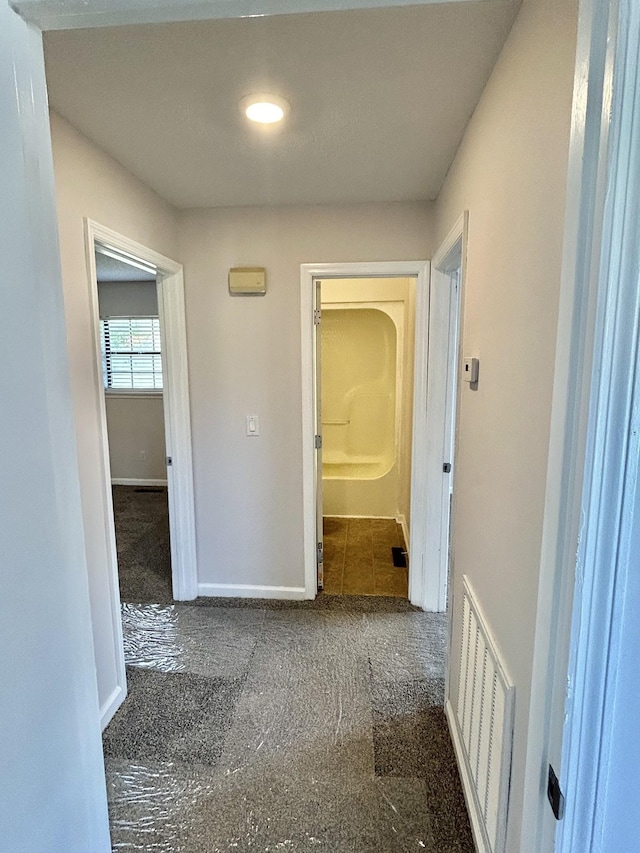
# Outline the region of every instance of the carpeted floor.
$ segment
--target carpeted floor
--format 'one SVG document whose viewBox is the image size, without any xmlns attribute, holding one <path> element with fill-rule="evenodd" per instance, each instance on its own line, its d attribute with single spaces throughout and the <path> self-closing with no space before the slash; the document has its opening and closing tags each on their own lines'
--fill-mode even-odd
<svg viewBox="0 0 640 853">
<path fill-rule="evenodd" d="M 408 850 L 435 853 L 473 853 L 474 847 L 443 708 L 446 635 L 445 616 L 423 613 L 401 598 L 364 595 L 321 595 L 313 602 L 201 599 L 189 604 L 172 603 L 166 490 L 148 492 L 117 486 L 113 489 L 129 696 L 104 733 L 113 850 L 213 853 L 220 851 L 330 851 L 334 853 L 401 853 Z"/>
<path fill-rule="evenodd" d="M 317 604 L 285 605 L 252 601 L 201 601 L 196 605 L 122 605 L 130 695 L 104 734 L 114 850 L 154 850 L 194 853 L 225 851 L 325 850 L 334 853 L 391 853 L 424 850 L 434 853 L 473 853 L 474 848 L 443 709 L 446 622 L 442 615 L 426 614 L 394 599 L 322 596 Z"/>
<path fill-rule="evenodd" d="M 157 488 L 149 490 L 130 486 L 113 486 L 112 491 L 118 562 L 118 570 L 121 600 L 127 602 L 169 603 L 173 601 L 172 593 L 169 526 L 167 488 Z"/>
</svg>

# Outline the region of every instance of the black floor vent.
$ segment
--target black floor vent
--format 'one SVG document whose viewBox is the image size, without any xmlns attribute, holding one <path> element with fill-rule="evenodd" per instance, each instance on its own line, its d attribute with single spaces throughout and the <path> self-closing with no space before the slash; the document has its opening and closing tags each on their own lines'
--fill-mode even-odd
<svg viewBox="0 0 640 853">
<path fill-rule="evenodd" d="M 392 547 L 392 553 L 393 565 L 396 567 L 407 568 L 407 553 L 404 548 L 397 546 L 399 547 Z"/>
</svg>

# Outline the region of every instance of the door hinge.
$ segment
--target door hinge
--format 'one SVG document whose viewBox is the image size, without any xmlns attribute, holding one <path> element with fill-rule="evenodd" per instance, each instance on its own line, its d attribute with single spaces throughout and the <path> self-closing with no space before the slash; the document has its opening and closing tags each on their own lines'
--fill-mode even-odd
<svg viewBox="0 0 640 853">
<path fill-rule="evenodd" d="M 315 449 L 321 449 L 322 447 L 322 436 L 320 435 L 315 435 L 314 446 L 315 444 Z"/>
<path fill-rule="evenodd" d="M 443 473 L 450 473 L 452 468 L 452 467 L 451 463 L 446 462 L 448 463 L 443 463 Z"/>
<path fill-rule="evenodd" d="M 565 811 L 565 797 L 561 790 L 559 781 L 552 766 L 549 764 L 547 795 L 555 818 L 559 821 L 563 819 Z"/>
<path fill-rule="evenodd" d="M 172 457 L 168 456 L 166 458 L 166 465 L 168 466 L 172 466 Z"/>
<path fill-rule="evenodd" d="M 323 544 L 322 542 L 318 542 L 316 552 L 318 566 L 319 565 L 323 563 Z"/>
<path fill-rule="evenodd" d="M 321 321 L 321 309 L 315 309 L 313 315 L 314 325 L 319 325 Z"/>
</svg>

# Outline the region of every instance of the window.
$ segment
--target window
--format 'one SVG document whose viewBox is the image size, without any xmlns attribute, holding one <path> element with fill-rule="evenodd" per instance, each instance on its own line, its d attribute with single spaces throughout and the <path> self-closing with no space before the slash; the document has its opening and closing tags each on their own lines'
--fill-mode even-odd
<svg viewBox="0 0 640 853">
<path fill-rule="evenodd" d="M 128 389 L 147 390 L 162 389 L 163 385 L 159 319 L 155 317 L 108 317 L 100 320 L 104 387 L 113 390 Z"/>
</svg>

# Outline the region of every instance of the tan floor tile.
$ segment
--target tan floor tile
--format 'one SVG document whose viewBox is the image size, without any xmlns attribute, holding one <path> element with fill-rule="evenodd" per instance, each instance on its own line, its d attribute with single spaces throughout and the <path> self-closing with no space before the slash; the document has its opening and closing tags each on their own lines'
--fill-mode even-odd
<svg viewBox="0 0 640 853">
<path fill-rule="evenodd" d="M 373 545 L 373 557 L 375 561 L 386 562 L 391 566 L 393 565 L 392 554 L 392 547 L 395 547 L 395 543 L 390 543 L 387 541 L 380 542 L 374 540 Z"/>
<path fill-rule="evenodd" d="M 348 530 L 346 539 L 347 545 L 368 544 L 370 545 L 373 541 L 370 529 L 361 526 L 353 527 L 350 525 Z"/>
<path fill-rule="evenodd" d="M 333 517 L 324 517 L 323 522 L 323 536 L 326 538 L 332 538 L 338 540 L 344 540 L 346 537 L 348 525 L 348 519 L 337 518 Z"/>
<path fill-rule="evenodd" d="M 373 594 L 374 587 L 373 568 L 372 560 L 363 559 L 356 561 L 345 562 L 343 578 L 343 590 L 344 594 Z"/>
<path fill-rule="evenodd" d="M 381 519 L 375 518 L 370 520 L 373 535 L 381 535 L 390 537 L 395 539 L 397 531 L 398 525 L 395 519 Z"/>
<path fill-rule="evenodd" d="M 334 563 L 341 566 L 344 564 L 344 545 L 338 545 L 334 542 L 328 541 L 325 538 L 323 545 L 324 563 Z"/>
<path fill-rule="evenodd" d="M 342 581 L 341 573 L 329 573 L 325 572 L 323 582 L 323 589 L 325 593 L 332 595 L 339 595 L 343 594 Z"/>
<path fill-rule="evenodd" d="M 353 518 L 340 518 L 328 516 L 324 518 L 324 545 L 325 551 L 324 574 L 324 590 L 329 594 L 397 596 L 408 597 L 408 570 L 393 566 L 392 547 L 405 547 L 401 526 L 393 519 Z"/>
<path fill-rule="evenodd" d="M 406 569 L 399 568 L 395 568 L 388 570 L 378 570 L 377 567 L 374 573 L 374 589 L 376 595 L 383 595 L 408 597 L 408 574 Z"/>
</svg>

